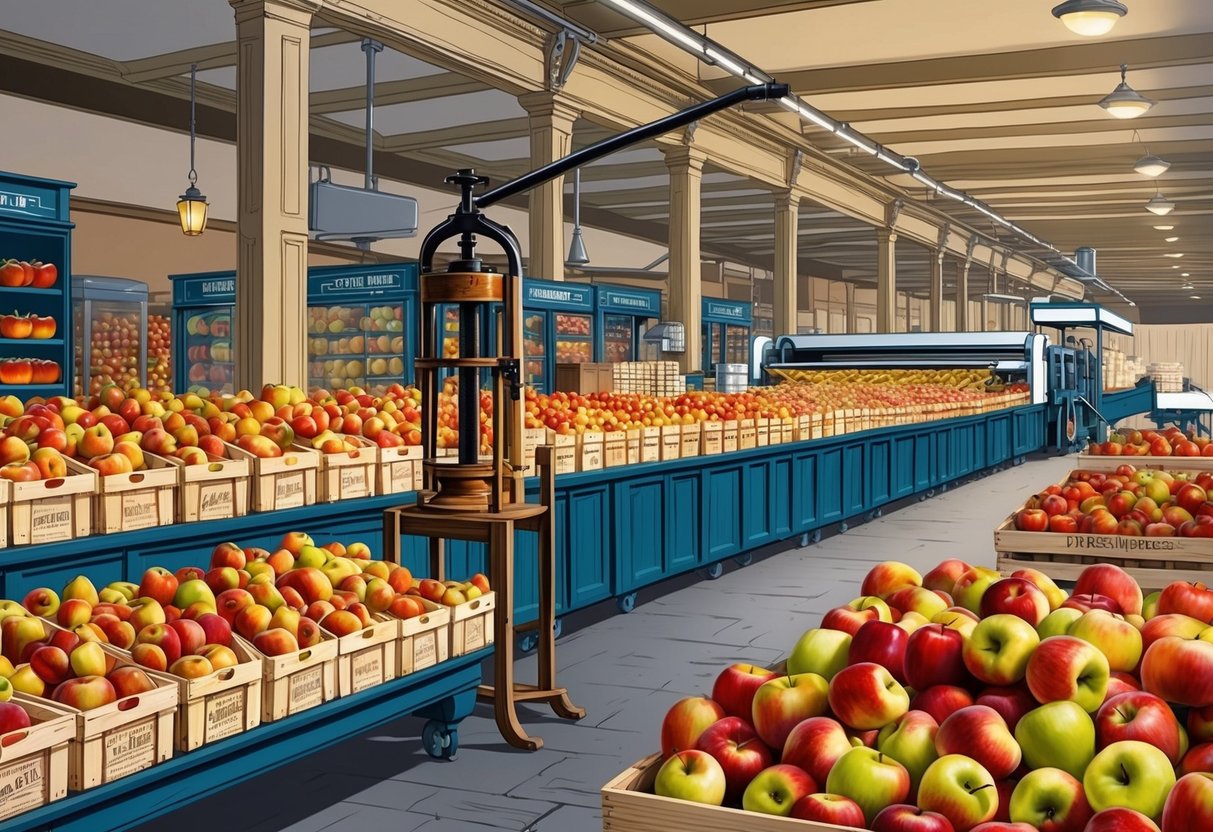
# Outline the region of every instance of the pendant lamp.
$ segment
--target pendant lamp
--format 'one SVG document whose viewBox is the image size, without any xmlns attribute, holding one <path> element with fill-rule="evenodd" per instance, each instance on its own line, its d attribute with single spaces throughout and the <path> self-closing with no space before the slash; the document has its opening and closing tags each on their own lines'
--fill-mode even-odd
<svg viewBox="0 0 1213 832">
<path fill-rule="evenodd" d="M 197 236 L 202 234 L 206 228 L 208 201 L 196 186 L 197 176 L 195 168 L 195 153 L 196 131 L 195 113 L 196 105 L 196 65 L 191 65 L 190 110 L 190 167 L 188 175 L 189 185 L 184 194 L 180 196 L 177 205 L 182 231 L 186 236 Z"/>
<path fill-rule="evenodd" d="M 1127 83 L 1127 65 L 1121 65 L 1121 82 L 1114 90 L 1100 101 L 1099 105 L 1114 117 L 1121 119 L 1129 119 L 1139 117 L 1150 109 L 1155 102 L 1132 89 Z"/>
<path fill-rule="evenodd" d="M 1064 25 L 1073 32 L 1082 36 L 1093 37 L 1107 34 L 1128 11 L 1127 7 L 1117 0 L 1067 0 L 1052 9 L 1052 14 L 1061 20 Z"/>
</svg>

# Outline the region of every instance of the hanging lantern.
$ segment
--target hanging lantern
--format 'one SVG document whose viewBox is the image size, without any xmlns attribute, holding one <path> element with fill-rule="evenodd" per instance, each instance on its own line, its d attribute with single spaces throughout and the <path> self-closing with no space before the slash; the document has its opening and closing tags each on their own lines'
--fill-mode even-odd
<svg viewBox="0 0 1213 832">
<path fill-rule="evenodd" d="M 197 177 L 195 165 L 196 124 L 195 120 L 196 98 L 196 65 L 191 65 L 190 108 L 190 167 L 188 175 L 189 186 L 179 198 L 177 204 L 178 213 L 183 233 L 188 236 L 197 236 L 202 234 L 206 228 L 208 201 L 196 186 Z"/>
</svg>

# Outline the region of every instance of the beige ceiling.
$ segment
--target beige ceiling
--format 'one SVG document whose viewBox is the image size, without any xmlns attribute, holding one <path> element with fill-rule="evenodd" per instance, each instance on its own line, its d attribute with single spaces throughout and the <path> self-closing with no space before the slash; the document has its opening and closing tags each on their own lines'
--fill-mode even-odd
<svg viewBox="0 0 1213 832">
<path fill-rule="evenodd" d="M 903 154 L 915 156 L 932 175 L 983 200 L 1067 253 L 1084 244 L 1099 248 L 1100 275 L 1145 306 L 1191 304 L 1178 276 L 1187 271 L 1199 294 L 1213 301 L 1213 3 L 1202 0 L 1126 0 L 1131 11 L 1106 38 L 1086 39 L 1072 34 L 1050 15 L 1048 0 L 659 0 L 657 5 L 791 85 L 805 100 Z M 41 0 L 37 3 L 0 0 L 0 90 L 177 129 L 184 127 L 189 63 L 200 63 L 200 131 L 217 139 L 234 139 L 234 26 L 227 0 Z M 529 169 L 526 113 L 512 96 L 389 48 L 377 61 L 376 166 L 382 176 L 432 187 L 453 167 L 474 166 L 498 180 Z M 318 26 L 312 39 L 312 160 L 360 170 L 364 57 L 354 36 Z M 666 238 L 668 179 L 660 154 L 652 145 L 621 153 L 583 170 L 583 218 L 592 225 L 661 242 Z M 706 254 L 768 269 L 773 264 L 773 197 L 766 189 L 708 165 L 704 181 L 703 243 Z M 801 273 L 867 282 L 875 278 L 875 231 L 853 219 L 807 203 L 801 208 Z M 595 0 L 551 1 L 553 7 L 615 41 L 646 50 L 719 92 L 738 83 L 648 33 Z M 1128 62 L 1132 86 L 1160 102 L 1148 115 L 1129 123 L 1112 119 L 1094 104 L 1115 86 L 1120 62 Z M 1163 221 L 1143 210 L 1156 185 L 1131 169 L 1146 147 L 1174 164 L 1157 184 L 1179 207 Z M 927 250 L 903 243 L 898 250 L 899 287 L 920 294 L 927 290 Z M 887 177 L 891 169 L 810 126 L 807 140 L 874 176 Z M 938 206 L 995 238 L 1003 232 L 982 215 L 944 199 Z M 582 146 L 606 135 L 602 128 L 580 120 L 573 143 Z M 905 175 L 889 179 L 924 200 L 930 196 Z M 1165 222 L 1176 229 L 1165 234 L 1151 227 Z"/>
</svg>

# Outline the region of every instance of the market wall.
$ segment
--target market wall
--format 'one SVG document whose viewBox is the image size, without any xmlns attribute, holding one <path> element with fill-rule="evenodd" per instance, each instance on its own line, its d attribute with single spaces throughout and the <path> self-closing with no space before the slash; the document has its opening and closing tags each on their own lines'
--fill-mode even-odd
<svg viewBox="0 0 1213 832">
<path fill-rule="evenodd" d="M 1138 356 L 1146 365 L 1156 362 L 1180 362 L 1184 367 L 1185 374 L 1195 384 L 1206 390 L 1213 389 L 1213 324 L 1190 323 L 1181 326 L 1153 324 L 1140 324 L 1135 327 L 1132 347 L 1125 351 Z"/>
</svg>

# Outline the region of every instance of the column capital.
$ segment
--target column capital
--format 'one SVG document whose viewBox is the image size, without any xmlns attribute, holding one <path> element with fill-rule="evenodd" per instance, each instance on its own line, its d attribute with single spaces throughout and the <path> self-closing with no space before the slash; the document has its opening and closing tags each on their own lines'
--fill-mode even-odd
<svg viewBox="0 0 1213 832">
<path fill-rule="evenodd" d="M 801 193 L 795 189 L 785 189 L 787 190 L 776 191 L 774 195 L 774 204 L 777 211 L 786 210 L 798 209 L 803 197 Z"/>
<path fill-rule="evenodd" d="M 891 243 L 896 241 L 898 237 L 898 233 L 895 229 L 877 227 L 876 230 L 878 241 L 883 243 L 887 242 Z"/>
<path fill-rule="evenodd" d="M 227 0 L 234 10 L 237 23 L 257 18 L 268 17 L 295 24 L 310 27 L 313 16 L 319 11 L 323 4 L 320 0 Z"/>
<path fill-rule="evenodd" d="M 519 96 L 517 100 L 527 112 L 533 123 L 540 122 L 565 132 L 571 132 L 573 124 L 582 112 L 572 105 L 566 95 L 550 91 L 539 91 Z"/>
<path fill-rule="evenodd" d="M 691 145 L 680 144 L 671 146 L 665 146 L 661 148 L 667 165 L 672 171 L 677 169 L 684 168 L 691 172 L 701 173 L 704 164 L 708 158 L 705 152 Z"/>
</svg>

